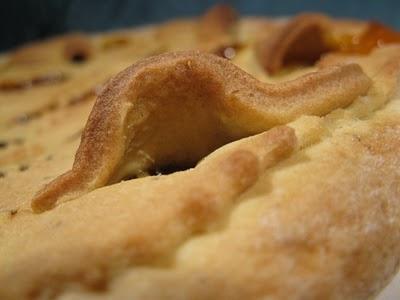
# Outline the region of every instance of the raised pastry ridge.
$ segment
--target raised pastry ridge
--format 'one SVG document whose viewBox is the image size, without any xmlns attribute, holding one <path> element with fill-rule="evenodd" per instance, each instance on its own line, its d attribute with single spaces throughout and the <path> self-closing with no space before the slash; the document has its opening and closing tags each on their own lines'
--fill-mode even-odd
<svg viewBox="0 0 400 300">
<path fill-rule="evenodd" d="M 30 249 L 26 252 L 19 253 L 14 256 L 5 255 L 0 258 L 0 265 L 6 266 L 0 274 L 0 295 L 6 299 L 20 299 L 30 295 L 41 295 L 45 289 L 50 295 L 61 293 L 70 283 L 78 281 L 93 290 L 101 290 L 114 275 L 124 269 L 126 264 L 134 266 L 153 264 L 163 260 L 167 262 L 175 255 L 175 250 L 197 233 L 213 232 L 222 223 L 242 194 L 254 184 L 264 172 L 289 156 L 297 145 L 294 130 L 286 126 L 279 126 L 268 131 L 226 145 L 205 158 L 196 168 L 155 179 L 148 177 L 136 182 L 122 183 L 136 186 L 133 196 L 136 200 L 109 202 L 93 206 L 95 213 L 88 217 L 90 219 L 110 203 L 114 208 L 123 207 L 125 217 L 114 211 L 103 218 L 96 218 L 102 225 L 94 223 L 81 229 L 86 234 L 93 237 L 92 230 L 100 230 L 104 224 L 112 224 L 117 219 L 128 217 L 129 222 L 122 226 L 113 228 L 121 234 L 126 224 L 133 230 L 126 234 L 99 243 L 86 240 L 81 243 L 67 242 L 58 231 L 72 232 L 82 225 L 81 221 L 87 219 L 81 217 L 86 209 L 73 213 L 80 205 L 91 206 L 93 198 L 86 201 L 75 201 L 68 203 L 74 217 L 63 215 L 63 226 L 54 228 L 54 236 L 49 244 L 43 243 L 36 249 Z M 60 245 L 65 245 L 62 252 L 80 256 L 71 265 L 62 255 L 50 255 L 39 269 L 30 268 L 22 274 L 30 280 L 22 280 L 16 289 L 6 283 L 12 280 L 15 269 L 23 266 L 19 261 L 25 261 L 28 265 L 33 261 L 39 260 L 44 253 L 48 254 Z M 30 233 L 53 227 L 50 223 L 60 219 L 63 210 L 56 209 L 47 214 L 35 215 L 27 214 L 25 221 L 32 226 L 32 231 L 23 231 L 24 238 L 29 239 Z M 19 237 L 10 241 L 9 249 L 16 247 L 23 240 Z M 102 255 L 92 255 L 89 249 L 101 250 Z M 152 218 L 142 212 L 143 208 L 147 212 L 153 212 Z M 180 183 L 180 188 L 171 188 L 171 183 L 176 187 L 175 181 Z M 16 228 L 12 226 L 7 235 L 12 235 Z"/>
<path fill-rule="evenodd" d="M 163 24 L 156 29 L 156 35 L 157 41 L 160 41 L 166 51 L 175 51 L 190 50 L 195 49 L 210 52 L 214 52 L 221 47 L 236 43 L 238 38 L 239 15 L 231 6 L 223 4 L 213 6 L 202 15 L 195 19 L 191 20 L 190 19 L 169 21 Z"/>
<path fill-rule="evenodd" d="M 274 74 L 278 72 L 287 65 L 293 64 L 313 64 L 318 61 L 327 53 L 331 52 L 346 55 L 362 54 L 364 55 L 370 53 L 373 49 L 381 47 L 386 44 L 394 44 L 400 42 L 400 34 L 394 30 L 382 24 L 375 22 L 364 23 L 351 26 L 349 21 L 338 22 L 323 14 L 311 13 L 306 13 L 297 15 L 272 34 L 266 37 L 260 36 L 255 45 L 255 53 L 259 62 L 265 70 L 270 74 Z"/>
<path fill-rule="evenodd" d="M 216 5 L 207 11 L 198 21 L 197 32 L 197 36 L 199 44 L 201 44 L 201 48 L 206 51 L 214 51 L 216 45 L 226 44 L 231 42 L 235 39 L 236 27 L 238 20 L 238 14 L 232 7 L 228 5 L 220 4 L 221 5 Z"/>
<path fill-rule="evenodd" d="M 69 169 L 95 96 L 92 87 L 120 71 L 137 59 L 160 51 L 182 49 L 174 31 L 169 31 L 171 49 L 155 36 L 156 27 L 146 32 L 147 38 L 137 39 L 135 33 L 125 35 L 129 43 L 101 50 L 105 41 L 116 41 L 113 33 L 90 38 L 98 48 L 87 62 L 65 68 L 68 81 L 50 88 L 38 83 L 38 88 L 0 93 L 4 104 L 3 116 L 35 112 L 59 93 L 58 107 L 31 121 L 4 128 L 0 142 L 1 158 L 7 165 L 0 170 L 0 289 L 0 299 L 182 299 L 369 299 L 378 293 L 398 270 L 400 262 L 400 191 L 398 187 L 400 162 L 398 152 L 400 141 L 398 82 L 400 55 L 399 47 L 382 47 L 364 56 L 353 53 L 333 53 L 323 57 L 318 67 L 357 63 L 373 82 L 367 94 L 358 98 L 345 109 L 336 109 L 323 116 L 302 116 L 284 126 L 226 144 L 207 156 L 194 168 L 164 176 L 148 176 L 100 188 L 41 214 L 32 213 L 30 203 L 34 193 L 43 185 Z M 156 148 L 166 149 L 166 141 L 188 147 L 188 159 L 207 151 L 196 141 L 225 126 L 235 139 L 241 131 L 217 110 L 190 110 L 190 93 L 148 113 L 143 108 L 143 131 L 137 131 L 132 143 L 150 144 L 167 132 Z M 275 33 L 287 21 L 266 19 L 258 20 L 246 18 L 237 23 L 239 50 L 232 61 L 257 78 L 274 82 L 304 74 L 309 68 L 288 69 L 272 78 L 265 74 L 255 59 L 254 42 L 258 33 Z M 130 158 L 128 154 L 117 168 L 118 173 L 150 168 L 154 158 L 140 148 L 137 161 L 143 163 L 143 168 L 129 164 Z M 366 27 L 332 19 L 332 33 L 357 34 Z M 187 44 L 203 49 L 197 36 L 198 18 L 186 22 L 176 21 L 192 37 Z M 21 65 L 4 75 L 18 79 L 30 78 Z M 171 136 L 185 130 L 184 143 L 177 143 Z M 240 110 L 228 114 L 232 119 L 240 117 Z M 248 117 L 248 127 L 255 126 L 256 119 Z M 127 125 L 137 119 L 133 111 Z M 62 63 L 42 69 L 52 71 Z M 209 130 L 204 129 L 205 121 L 210 121 Z M 141 139 L 159 132 L 153 139 Z M 139 44 L 140 52 L 135 54 L 135 44 Z M 109 182 L 118 181 L 117 173 Z M 16 104 L 14 109 L 8 110 L 9 104 Z M 47 94 L 47 89 L 54 89 L 54 93 Z M 37 153 L 34 146 L 43 147 Z M 11 169 L 26 166 L 26 170 Z M 169 155 L 164 161 L 173 161 Z"/>
<path fill-rule="evenodd" d="M 58 203 L 72 199 L 111 182 L 116 182 L 128 174 L 139 173 L 164 164 L 193 164 L 216 148 L 233 140 L 261 132 L 278 125 L 287 123 L 302 115 L 323 115 L 337 108 L 349 106 L 358 96 L 366 93 L 370 85 L 370 80 L 356 64 L 330 67 L 304 76 L 292 81 L 273 85 L 260 82 L 226 60 L 214 55 L 193 51 L 160 55 L 144 60 L 126 69 L 109 81 L 98 98 L 86 125 L 72 170 L 60 176 L 43 188 L 32 200 L 32 208 L 36 211 L 43 211 L 49 209 Z"/>
<path fill-rule="evenodd" d="M 212 38 L 220 37 L 225 34 L 228 34 L 234 30 L 234 27 L 238 20 L 238 14 L 232 7 L 228 5 L 221 4 L 215 6 L 210 9 L 200 18 L 199 23 L 199 30 L 198 34 L 205 40 Z"/>
<path fill-rule="evenodd" d="M 260 63 L 268 73 L 273 74 L 277 72 L 284 66 L 286 62 L 306 62 L 310 63 L 314 62 L 324 53 L 333 49 L 327 43 L 324 36 L 326 31 L 331 27 L 330 20 L 327 16 L 320 14 L 309 14 L 301 14 L 295 17 L 278 31 L 266 39 L 259 40 L 256 46 L 256 54 Z"/>
</svg>

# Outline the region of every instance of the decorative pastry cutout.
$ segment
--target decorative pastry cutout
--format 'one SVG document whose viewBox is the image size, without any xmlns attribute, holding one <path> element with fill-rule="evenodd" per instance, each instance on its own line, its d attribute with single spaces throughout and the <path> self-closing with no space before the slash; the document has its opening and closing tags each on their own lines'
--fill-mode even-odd
<svg viewBox="0 0 400 300">
<path fill-rule="evenodd" d="M 4 149 L 7 148 L 8 144 L 8 142 L 6 141 L 2 141 L 1 139 L 0 144 L 0 149 Z"/>
<path fill-rule="evenodd" d="M 273 85 L 260 82 L 226 60 L 211 54 L 191 51 L 165 54 L 143 60 L 121 72 L 108 82 L 97 99 L 84 130 L 72 170 L 60 176 L 43 188 L 32 201 L 32 208 L 38 212 L 52 208 L 58 203 L 73 199 L 102 186 L 119 181 L 126 176 L 169 165 L 191 165 L 222 145 L 241 138 L 259 133 L 275 126 L 289 122 L 302 115 L 324 115 L 337 108 L 349 106 L 358 96 L 366 93 L 370 85 L 370 80 L 356 64 L 327 68 L 291 81 Z"/>
<path fill-rule="evenodd" d="M 216 5 L 210 9 L 200 18 L 198 26 L 198 38 L 200 42 L 202 50 L 213 51 L 218 45 L 226 45 L 235 43 L 233 37 L 235 34 L 236 25 L 238 20 L 238 14 L 231 6 L 224 4 Z"/>
<path fill-rule="evenodd" d="M 256 54 L 259 61 L 268 73 L 273 74 L 281 70 L 284 66 L 294 63 L 308 64 L 312 65 L 320 58 L 322 54 L 329 52 L 339 52 L 349 54 L 367 54 L 374 48 L 385 44 L 400 43 L 400 34 L 389 28 L 377 22 L 370 22 L 364 32 L 359 36 L 344 34 L 337 36 L 332 35 L 333 21 L 328 17 L 321 14 L 303 14 L 293 18 L 292 20 L 273 35 L 259 41 L 256 46 Z"/>
<path fill-rule="evenodd" d="M 260 40 L 256 46 L 256 54 L 260 63 L 268 73 L 273 74 L 280 70 L 283 66 L 287 64 L 300 62 L 304 63 L 313 64 L 324 53 L 333 50 L 332 46 L 327 43 L 324 36 L 326 31 L 329 31 L 330 22 L 328 17 L 320 14 L 302 14 L 295 17 L 286 25 L 282 29 L 266 39 Z"/>
<path fill-rule="evenodd" d="M 82 63 L 89 59 L 93 53 L 93 49 L 90 40 L 83 35 L 78 34 L 70 36 L 66 39 L 64 49 L 64 54 L 67 60 L 73 63 Z"/>
<path fill-rule="evenodd" d="M 213 7 L 206 12 L 200 19 L 200 29 L 199 34 L 203 36 L 204 39 L 208 39 L 212 36 L 224 34 L 231 32 L 238 19 L 238 13 L 230 6 L 226 4 L 220 4 Z"/>
<path fill-rule="evenodd" d="M 194 50 L 199 50 L 213 53 L 222 46 L 226 46 L 236 44 L 238 40 L 237 35 L 238 14 L 233 8 L 228 5 L 217 5 L 206 11 L 201 17 L 194 20 L 178 20 L 167 22 L 155 29 L 155 38 L 160 44 L 163 52 L 171 51 Z"/>
</svg>

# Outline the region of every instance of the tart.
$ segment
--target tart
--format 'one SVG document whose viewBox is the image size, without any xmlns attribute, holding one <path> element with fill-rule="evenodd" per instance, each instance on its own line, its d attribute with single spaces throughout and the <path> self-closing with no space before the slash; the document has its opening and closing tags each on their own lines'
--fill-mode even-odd
<svg viewBox="0 0 400 300">
<path fill-rule="evenodd" d="M 162 24 L 107 33 L 92 34 L 74 33 L 29 44 L 3 55 L 0 61 L 0 132 L 0 299 L 365 299 L 375 297 L 396 274 L 400 263 L 400 153 L 400 99 L 397 92 L 400 67 L 400 34 L 379 23 L 334 19 L 322 14 L 308 13 L 288 18 L 242 17 L 231 7 L 219 4 L 197 18 L 174 20 Z"/>
</svg>

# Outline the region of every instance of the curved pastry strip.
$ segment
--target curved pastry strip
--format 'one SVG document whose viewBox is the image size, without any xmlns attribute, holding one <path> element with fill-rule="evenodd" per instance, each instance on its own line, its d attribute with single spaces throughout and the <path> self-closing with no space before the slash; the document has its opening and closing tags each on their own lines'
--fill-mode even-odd
<svg viewBox="0 0 400 300">
<path fill-rule="evenodd" d="M 223 222 L 240 195 L 253 185 L 264 172 L 291 154 L 296 144 L 294 130 L 284 125 L 260 134 L 226 145 L 208 156 L 196 168 L 154 180 L 149 177 L 129 185 L 125 199 L 120 198 L 116 201 L 112 197 L 121 186 L 112 187 L 101 197 L 73 203 L 65 210 L 55 210 L 39 219 L 29 214 L 19 216 L 30 230 L 24 230 L 21 235 L 15 234 L 15 230 L 20 231 L 20 223 L 13 222 L 7 229 L 7 237 L 13 237 L 0 258 L 0 265 L 7 267 L 0 274 L 0 299 L 24 299 L 33 294 L 40 298 L 42 290 L 57 294 L 70 284 L 83 284 L 92 289 L 99 289 L 107 284 L 115 273 L 128 267 L 156 263 L 161 259 L 167 262 L 174 256 L 177 248 L 195 234 L 213 231 Z M 25 251 L 20 251 L 15 255 L 10 255 L 28 241 L 33 241 L 32 234 L 54 227 L 54 222 L 58 222 L 62 218 L 62 226 L 57 226 L 48 243 L 39 243 L 38 248 L 30 247 Z M 106 228 L 116 231 L 104 239 L 96 239 L 94 232 L 102 232 Z M 65 239 L 78 229 L 81 235 L 89 237 L 83 241 Z M 20 274 L 22 278 L 17 286 L 8 283 L 15 280 L 15 274 Z M 42 262 L 40 269 L 26 267 L 38 261 Z M 91 206 L 93 211 L 87 216 L 87 210 Z M 72 254 L 72 262 L 64 259 Z M 59 255 L 47 255 L 56 251 Z M 58 253 L 56 249 L 61 246 L 62 250 Z M 24 268 L 24 272 L 19 271 L 20 266 Z M 93 201 L 100 204 L 93 206 Z M 43 254 L 48 258 L 42 260 Z M 122 217 L 121 211 L 125 212 Z"/>
<path fill-rule="evenodd" d="M 238 19 L 238 13 L 230 6 L 226 4 L 220 4 L 216 5 L 210 9 L 199 19 L 198 32 L 198 37 L 201 43 L 203 44 L 204 50 L 219 45 L 227 43 L 232 42 L 232 36 L 235 32 L 236 26 Z"/>
<path fill-rule="evenodd" d="M 238 32 L 238 28 L 239 14 L 234 8 L 226 4 L 217 4 L 206 12 L 199 20 L 198 25 L 197 36 L 200 46 L 200 50 L 206 51 L 227 59 L 233 59 L 239 50 L 240 50 L 245 46 L 239 41 Z"/>
<path fill-rule="evenodd" d="M 194 21 L 190 20 L 182 20 L 170 21 L 160 26 L 156 29 L 155 36 L 162 46 L 164 50 L 171 51 L 192 50 L 196 49 L 208 52 L 214 52 L 223 46 L 231 45 L 237 42 L 237 34 L 238 13 L 230 6 L 225 4 L 223 5 L 215 5 Z M 174 38 L 170 39 L 172 35 Z"/>
<path fill-rule="evenodd" d="M 268 73 L 273 74 L 280 70 L 286 63 L 295 62 L 299 62 L 314 63 L 324 53 L 333 50 L 327 41 L 324 32 L 329 30 L 330 22 L 329 17 L 319 14 L 301 14 L 293 19 L 273 36 L 268 36 L 267 40 L 260 40 L 256 46 L 256 54 L 258 59 L 264 68 Z"/>
<path fill-rule="evenodd" d="M 329 52 L 339 52 L 346 55 L 353 54 L 369 54 L 373 48 L 381 47 L 385 44 L 394 44 L 400 42 L 400 34 L 388 27 L 376 22 L 370 22 L 359 32 L 335 32 L 335 27 L 339 25 L 326 16 L 319 14 L 302 14 L 294 18 L 274 34 L 266 39 L 260 39 L 256 45 L 256 56 L 266 71 L 271 74 L 278 72 L 284 65 L 292 63 L 300 63 L 313 64 L 320 58 L 322 54 Z"/>
<path fill-rule="evenodd" d="M 210 54 L 191 52 L 171 53 L 146 59 L 126 69 L 110 80 L 98 97 L 85 128 L 72 170 L 60 176 L 42 189 L 32 201 L 32 208 L 36 211 L 48 210 L 57 203 L 73 199 L 94 189 L 119 180 L 129 174 L 137 175 L 153 168 L 171 164 L 178 165 L 192 165 L 218 147 L 236 139 L 262 132 L 274 126 L 286 123 L 304 114 L 323 115 L 337 108 L 351 104 L 356 97 L 367 92 L 371 81 L 356 64 L 328 68 L 302 77 L 296 80 L 273 85 L 260 82 L 226 60 Z"/>
</svg>

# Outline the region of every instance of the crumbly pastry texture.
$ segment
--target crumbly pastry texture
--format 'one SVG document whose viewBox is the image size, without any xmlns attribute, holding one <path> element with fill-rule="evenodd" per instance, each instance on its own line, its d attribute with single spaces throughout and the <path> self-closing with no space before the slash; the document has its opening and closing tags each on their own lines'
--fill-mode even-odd
<svg viewBox="0 0 400 300">
<path fill-rule="evenodd" d="M 400 73 L 400 49 L 398 34 L 381 25 L 351 20 L 336 20 L 320 14 L 303 14 L 292 18 L 240 17 L 231 7 L 219 5 L 197 18 L 177 20 L 137 29 L 90 35 L 75 33 L 27 45 L 3 55 L 0 64 L 0 299 L 367 299 L 374 298 L 390 281 L 398 270 L 400 262 L 400 136 L 398 80 Z"/>
</svg>

